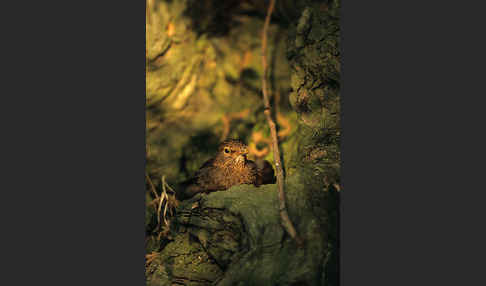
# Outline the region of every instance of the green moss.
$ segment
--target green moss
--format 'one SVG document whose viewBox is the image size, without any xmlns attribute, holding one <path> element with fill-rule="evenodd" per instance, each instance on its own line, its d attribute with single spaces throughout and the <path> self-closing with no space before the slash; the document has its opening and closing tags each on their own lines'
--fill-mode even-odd
<svg viewBox="0 0 486 286">
<path fill-rule="evenodd" d="M 222 275 L 222 272 L 217 265 L 213 263 L 199 243 L 193 242 L 187 233 L 176 235 L 174 241 L 167 245 L 156 260 L 152 264 L 149 269 L 148 278 L 149 285 L 160 285 L 161 281 L 168 283 L 162 285 L 170 285 L 169 282 L 179 282 L 188 285 L 208 285 Z"/>
<path fill-rule="evenodd" d="M 280 225 L 276 185 L 265 185 L 258 188 L 247 185 L 235 186 L 226 191 L 197 196 L 191 200 L 183 202 L 178 212 L 184 214 L 179 222 L 199 239 L 202 245 L 211 245 L 210 255 L 217 258 L 221 263 L 232 261 L 218 285 L 231 285 L 236 281 L 242 281 L 249 285 L 286 285 L 302 280 L 316 282 L 318 270 L 316 266 L 323 257 L 327 246 L 325 235 L 319 229 L 319 222 L 322 218 L 316 217 L 309 206 L 308 198 L 299 175 L 293 175 L 287 181 L 287 195 L 289 206 L 289 214 L 293 217 L 300 233 L 306 238 L 307 250 L 297 250 L 292 240 L 285 236 L 284 232 Z M 221 236 L 227 238 L 218 240 L 214 234 L 215 229 L 226 234 Z M 224 215 L 213 216 L 212 210 L 224 210 Z M 236 228 L 229 230 L 225 227 L 225 222 L 232 222 Z M 228 239 L 238 234 L 242 235 L 240 240 L 234 240 Z M 309 250 L 316 254 L 311 256 L 305 254 Z M 210 223 L 214 219 L 218 223 Z M 198 206 L 193 208 L 196 201 Z"/>
</svg>

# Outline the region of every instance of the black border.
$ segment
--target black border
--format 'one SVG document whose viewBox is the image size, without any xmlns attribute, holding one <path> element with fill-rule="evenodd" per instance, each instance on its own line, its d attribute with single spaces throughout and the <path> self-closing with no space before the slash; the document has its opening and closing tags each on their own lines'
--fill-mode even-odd
<svg viewBox="0 0 486 286">
<path fill-rule="evenodd" d="M 8 198 L 2 198 L 2 229 L 2 265 L 1 285 L 145 285 L 144 235 L 145 187 L 144 175 L 145 145 L 145 1 L 79 1 L 71 3 L 58 2 L 14 3 L 19 7 L 2 7 L 1 11 L 14 17 L 3 22 L 2 46 L 11 48 L 1 54 L 9 63 L 3 61 L 2 102 L 2 153 L 3 171 L 0 190 Z"/>
<path fill-rule="evenodd" d="M 483 63 L 485 46 L 481 42 L 484 24 L 483 9 L 478 2 L 386 1 L 342 1 L 342 99 L 346 98 L 346 115 L 343 107 L 342 158 L 343 162 L 341 202 L 341 285 L 485 285 L 481 259 L 484 252 L 484 212 L 482 163 L 485 142 L 480 137 L 484 129 L 483 105 L 479 101 L 484 95 Z M 18 3 L 18 7 L 1 8 L 5 15 L 3 39 L 4 55 L 1 98 L 2 162 L 2 216 L 3 268 L 0 284 L 5 285 L 48 283 L 78 285 L 97 284 L 144 285 L 144 181 L 145 1 L 81 1 L 68 6 L 63 2 Z"/>
<path fill-rule="evenodd" d="M 342 11 L 343 51 L 346 67 L 342 75 L 342 98 L 346 98 L 346 113 L 343 117 L 342 157 L 344 189 L 342 193 L 341 224 L 341 285 L 483 285 L 485 281 L 479 253 L 484 253 L 484 234 L 479 234 L 485 215 L 480 190 L 484 189 L 479 158 L 484 158 L 484 140 L 477 137 L 486 123 L 479 101 L 484 93 L 482 66 L 485 61 L 482 31 L 486 23 L 479 3 L 471 1 L 462 2 L 426 1 L 342 1 Z"/>
</svg>

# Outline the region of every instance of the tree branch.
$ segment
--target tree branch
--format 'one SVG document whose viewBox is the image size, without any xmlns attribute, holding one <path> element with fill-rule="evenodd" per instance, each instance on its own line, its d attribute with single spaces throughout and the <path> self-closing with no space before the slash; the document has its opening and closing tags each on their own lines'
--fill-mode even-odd
<svg viewBox="0 0 486 286">
<path fill-rule="evenodd" d="M 282 226 L 297 243 L 300 248 L 304 243 L 297 233 L 291 221 L 290 221 L 286 207 L 286 203 L 284 189 L 284 181 L 283 172 L 278 144 L 278 137 L 275 123 L 271 115 L 271 109 L 268 96 L 267 87 L 267 61 L 266 57 L 267 39 L 267 33 L 271 17 L 275 4 L 275 0 L 271 0 L 267 12 L 262 33 L 262 65 L 263 69 L 262 86 L 263 99 L 265 108 L 264 110 L 270 129 L 271 133 L 273 154 L 276 170 L 280 214 Z"/>
</svg>

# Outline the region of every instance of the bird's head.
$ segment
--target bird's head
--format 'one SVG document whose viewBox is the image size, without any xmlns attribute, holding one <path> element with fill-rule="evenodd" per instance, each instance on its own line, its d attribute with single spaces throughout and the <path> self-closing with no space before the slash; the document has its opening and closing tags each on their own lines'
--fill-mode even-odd
<svg viewBox="0 0 486 286">
<path fill-rule="evenodd" d="M 226 166 L 226 164 L 244 165 L 247 159 L 246 157 L 248 153 L 248 146 L 239 140 L 234 139 L 230 139 L 226 140 L 220 144 L 218 151 L 219 152 L 218 156 L 224 160 Z"/>
</svg>

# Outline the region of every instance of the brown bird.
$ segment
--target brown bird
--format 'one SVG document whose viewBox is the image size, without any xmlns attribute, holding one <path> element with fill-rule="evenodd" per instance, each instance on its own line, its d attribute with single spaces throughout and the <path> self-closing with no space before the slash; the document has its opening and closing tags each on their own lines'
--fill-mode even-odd
<svg viewBox="0 0 486 286">
<path fill-rule="evenodd" d="M 244 143 L 238 140 L 230 139 L 221 143 L 215 157 L 205 162 L 192 179 L 190 179 L 180 184 L 180 190 L 177 194 L 178 200 L 184 200 L 192 197 L 198 193 L 203 192 L 207 193 L 217 191 L 225 190 L 235 185 L 246 184 L 252 184 L 256 186 L 263 184 L 275 183 L 275 179 L 273 169 L 267 161 L 263 168 L 259 169 L 253 161 L 247 159 L 248 149 Z"/>
</svg>

